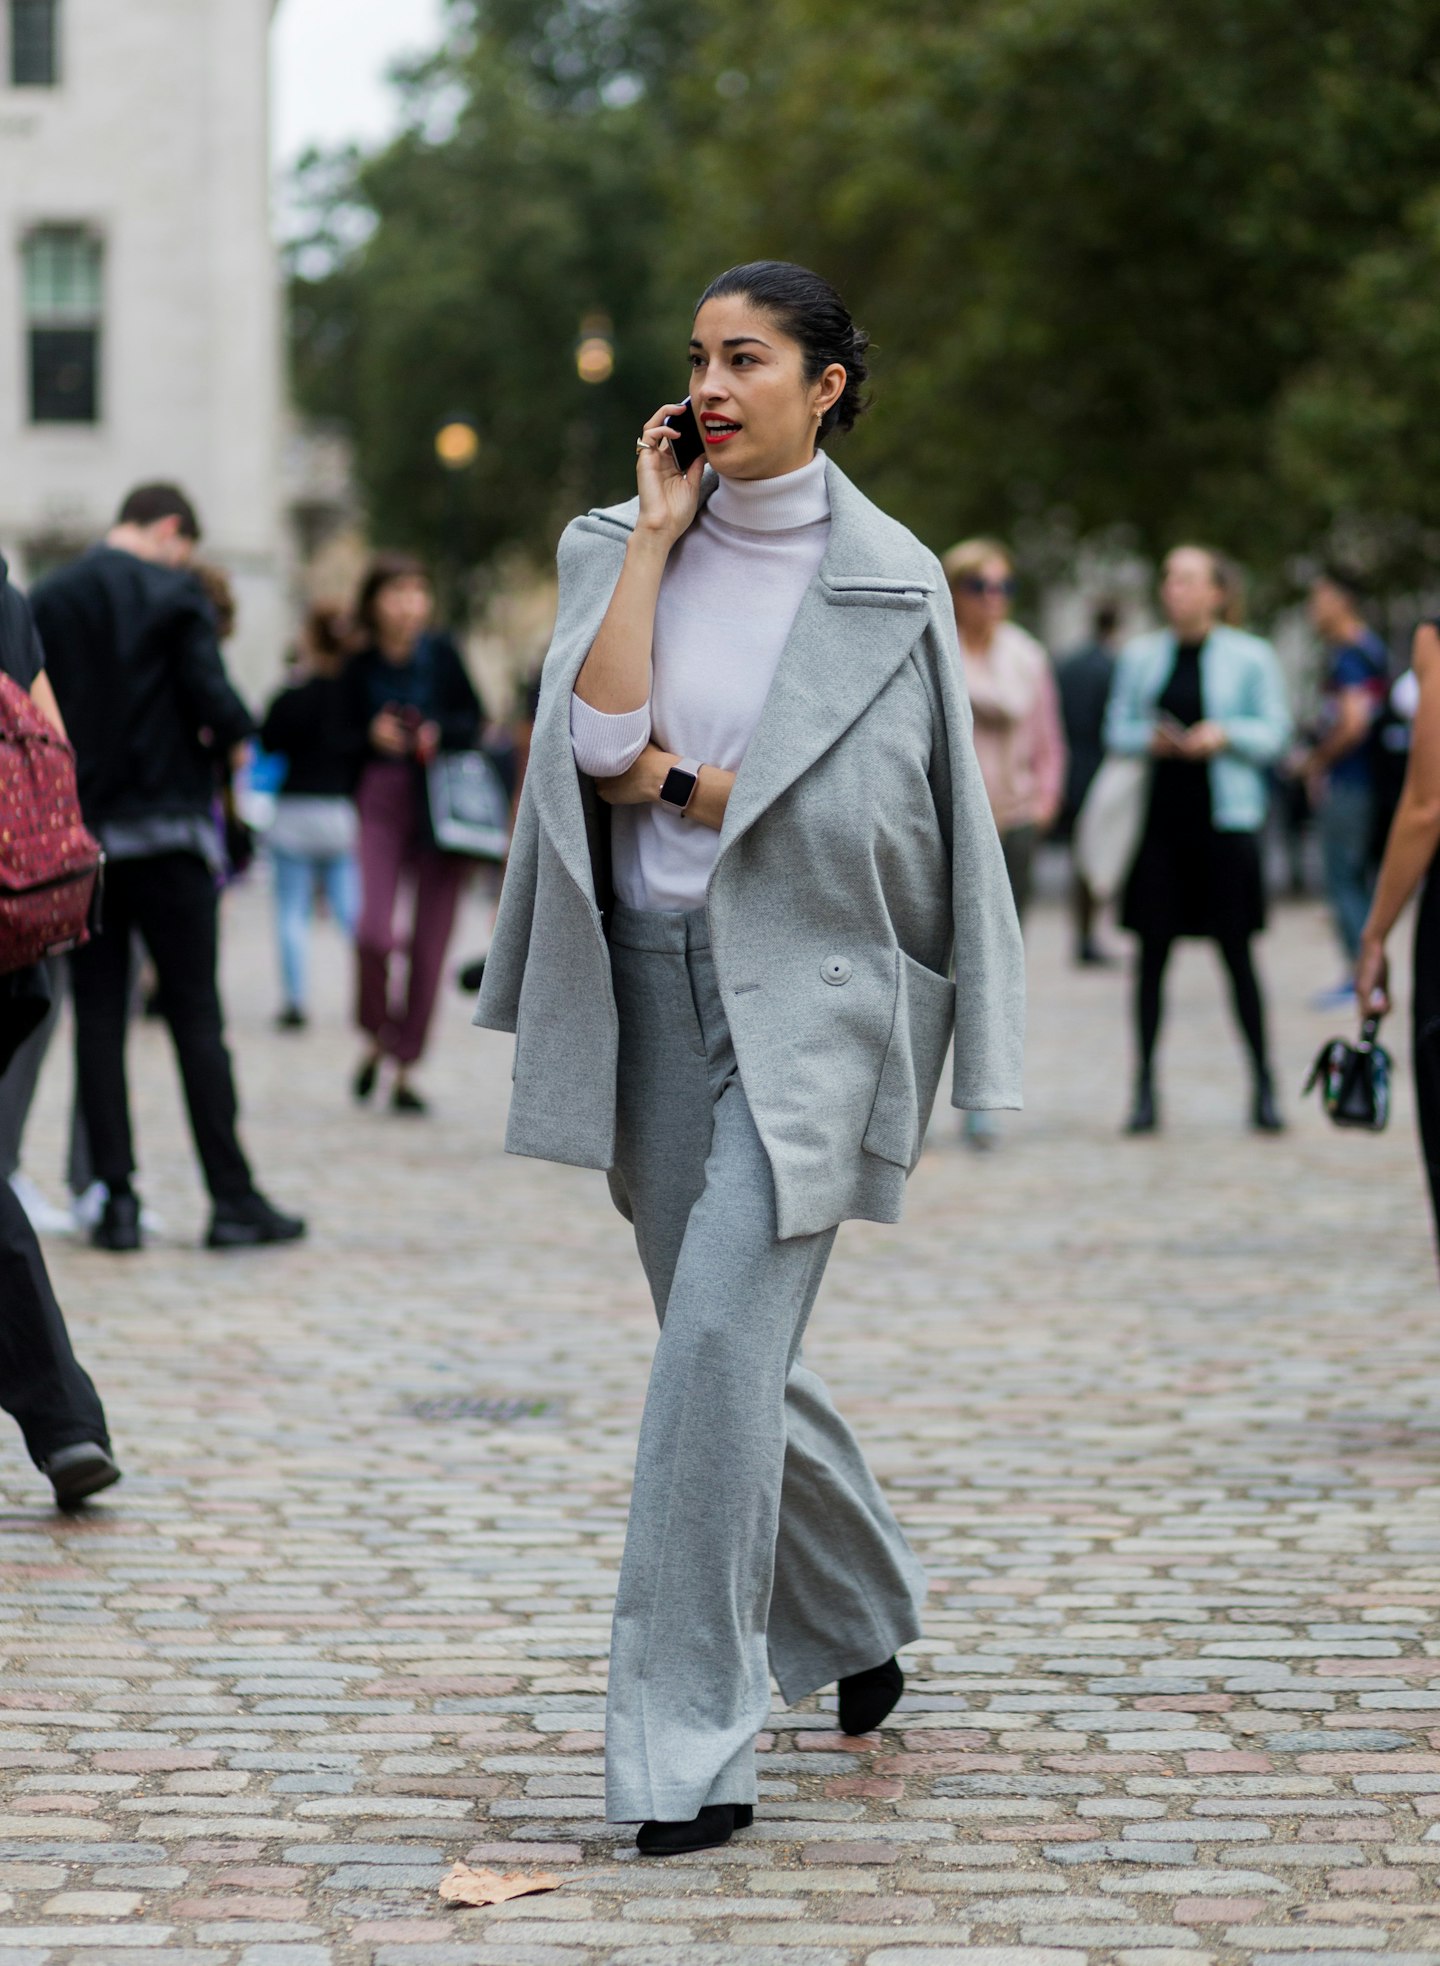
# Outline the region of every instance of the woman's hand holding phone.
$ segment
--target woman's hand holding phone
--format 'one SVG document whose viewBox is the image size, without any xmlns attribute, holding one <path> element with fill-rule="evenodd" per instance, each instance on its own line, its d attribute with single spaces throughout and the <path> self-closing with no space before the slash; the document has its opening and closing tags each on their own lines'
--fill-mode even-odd
<svg viewBox="0 0 1440 1966">
<path fill-rule="evenodd" d="M 670 447 L 678 432 L 666 426 L 666 417 L 680 417 L 686 405 L 664 404 L 646 424 L 637 448 L 638 518 L 624 554 L 624 562 L 604 618 L 574 685 L 580 699 L 607 714 L 628 713 L 647 702 L 651 688 L 651 657 L 657 601 L 670 551 L 692 522 L 698 509 L 703 460 L 698 456 L 686 471 L 679 470 Z M 620 781 L 608 781 L 601 797 L 624 801 L 624 774 Z"/>
<path fill-rule="evenodd" d="M 678 468 L 672 449 L 678 431 L 667 426 L 666 418 L 681 418 L 688 405 L 672 403 L 662 406 L 647 423 L 641 437 L 642 448 L 637 452 L 637 480 L 641 505 L 636 530 L 663 539 L 668 549 L 692 523 L 698 509 L 700 484 L 704 469 L 703 453 L 685 471 Z"/>
</svg>

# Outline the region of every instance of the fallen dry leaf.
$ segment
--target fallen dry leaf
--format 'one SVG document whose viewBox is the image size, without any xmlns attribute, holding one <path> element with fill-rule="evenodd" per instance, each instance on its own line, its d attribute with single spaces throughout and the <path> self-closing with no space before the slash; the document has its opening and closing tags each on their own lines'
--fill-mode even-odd
<svg viewBox="0 0 1440 1966">
<path fill-rule="evenodd" d="M 480 1906 L 496 1904 L 525 1895 L 559 1889 L 562 1879 L 546 1872 L 501 1874 L 487 1869 L 474 1869 L 458 1860 L 438 1887 L 441 1898 L 461 1905 Z"/>
</svg>

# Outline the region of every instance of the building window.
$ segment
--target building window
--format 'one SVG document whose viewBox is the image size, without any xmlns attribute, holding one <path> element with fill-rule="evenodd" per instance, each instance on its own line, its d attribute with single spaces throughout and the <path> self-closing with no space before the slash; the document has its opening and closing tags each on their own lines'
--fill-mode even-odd
<svg viewBox="0 0 1440 1966">
<path fill-rule="evenodd" d="M 55 87 L 59 80 L 58 0 L 10 0 L 10 81 L 14 87 Z"/>
<path fill-rule="evenodd" d="M 58 226 L 35 231 L 25 242 L 25 295 L 30 367 L 30 418 L 33 423 L 95 423 L 99 417 L 99 372 L 101 304 L 101 250 L 99 242 L 82 227 Z"/>
</svg>

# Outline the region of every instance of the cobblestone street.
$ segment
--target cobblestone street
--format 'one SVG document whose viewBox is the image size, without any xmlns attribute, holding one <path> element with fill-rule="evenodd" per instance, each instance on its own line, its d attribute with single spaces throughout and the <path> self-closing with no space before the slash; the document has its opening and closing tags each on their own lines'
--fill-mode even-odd
<svg viewBox="0 0 1440 1966">
<path fill-rule="evenodd" d="M 1004 1117 L 995 1153 L 968 1152 L 942 1106 L 900 1227 L 845 1227 L 806 1349 L 855 1426 L 932 1578 L 925 1638 L 905 1655 L 910 1690 L 890 1725 L 862 1743 L 837 1735 L 832 1695 L 772 1716 L 755 1828 L 699 1859 L 645 1862 L 600 1809 L 607 1628 L 654 1322 L 628 1235 L 598 1176 L 502 1155 L 510 1040 L 468 1029 L 468 1004 L 447 984 L 443 1028 L 420 1080 L 436 1111 L 420 1123 L 351 1104 L 347 966 L 333 933 L 319 934 L 316 1028 L 277 1034 L 268 896 L 260 884 L 226 902 L 226 984 L 249 1143 L 263 1187 L 313 1223 L 298 1249 L 221 1257 L 195 1247 L 206 1218 L 163 1029 L 139 1028 L 131 1050 L 145 1198 L 166 1226 L 138 1258 L 47 1244 L 77 1346 L 105 1398 L 126 1482 L 76 1521 L 57 1519 L 8 1422 L 0 1458 L 0 1966 L 599 1966 L 1230 1966 L 1440 1966 L 1440 1312 L 1398 1019 L 1401 1080 L 1392 1130 L 1377 1138 L 1336 1133 L 1298 1089 L 1312 1051 L 1344 1021 L 1302 1007 L 1337 965 L 1319 904 L 1281 906 L 1262 948 L 1290 1133 L 1258 1139 L 1213 952 L 1188 948 L 1176 963 L 1161 1078 L 1166 1130 L 1152 1143 L 1119 1137 L 1129 1080 L 1125 973 L 1070 970 L 1059 908 L 1034 917 L 1028 1112 Z M 558 1873 L 562 1889 L 488 1910 L 446 1908 L 435 1889 L 454 1859 Z M 29 1172 L 56 1195 L 70 1071 L 57 1046 L 26 1152 Z M 476 909 L 455 954 L 480 946 Z"/>
</svg>

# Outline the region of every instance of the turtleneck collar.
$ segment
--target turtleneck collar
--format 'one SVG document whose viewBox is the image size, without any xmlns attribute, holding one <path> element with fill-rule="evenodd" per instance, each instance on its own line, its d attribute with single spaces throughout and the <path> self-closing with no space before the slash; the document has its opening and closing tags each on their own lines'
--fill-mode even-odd
<svg viewBox="0 0 1440 1966">
<path fill-rule="evenodd" d="M 809 465 L 778 477 L 761 480 L 733 480 L 720 476 L 708 501 L 707 512 L 727 525 L 753 531 L 780 531 L 804 526 L 829 518 L 830 509 L 824 452 L 819 452 Z"/>
</svg>

